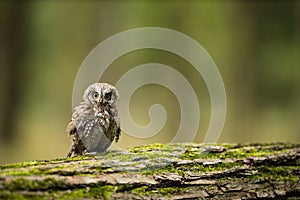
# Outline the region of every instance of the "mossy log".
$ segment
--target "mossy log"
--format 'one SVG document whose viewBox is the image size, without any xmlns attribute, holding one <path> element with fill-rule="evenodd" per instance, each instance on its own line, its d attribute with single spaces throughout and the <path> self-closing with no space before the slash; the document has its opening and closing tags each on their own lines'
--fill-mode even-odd
<svg viewBox="0 0 300 200">
<path fill-rule="evenodd" d="M 300 199 L 300 143 L 273 143 L 271 144 L 156 144 L 133 148 L 129 151 L 111 151 L 98 155 L 27 162 L 0 166 L 0 199 L 20 199 L 24 198 L 47 199 L 164 199 L 263 199 L 267 198 L 284 199 Z"/>
</svg>

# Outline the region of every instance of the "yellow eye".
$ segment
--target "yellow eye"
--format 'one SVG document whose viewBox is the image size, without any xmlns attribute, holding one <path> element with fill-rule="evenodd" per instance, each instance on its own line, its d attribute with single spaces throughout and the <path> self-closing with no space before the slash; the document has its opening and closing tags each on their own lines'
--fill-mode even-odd
<svg viewBox="0 0 300 200">
<path fill-rule="evenodd" d="M 94 92 L 93 94 L 93 98 L 96 99 L 99 97 L 99 93 L 98 92 Z"/>
<path fill-rule="evenodd" d="M 109 92 L 110 93 L 106 93 L 104 96 L 104 97 L 106 100 L 110 100 L 111 98 L 111 93 Z"/>
</svg>

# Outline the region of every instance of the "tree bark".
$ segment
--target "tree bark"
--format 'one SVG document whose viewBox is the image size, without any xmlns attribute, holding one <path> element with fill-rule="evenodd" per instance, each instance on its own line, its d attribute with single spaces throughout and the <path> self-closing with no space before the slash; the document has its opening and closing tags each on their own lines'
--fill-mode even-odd
<svg viewBox="0 0 300 200">
<path fill-rule="evenodd" d="M 59 159 L 27 162 L 0 166 L 0 198 L 18 198 L 69 199 L 73 198 L 80 199 L 200 199 L 262 199 L 266 198 L 287 199 L 300 199 L 300 143 L 272 143 L 270 144 L 156 144 L 134 148 L 129 151 L 110 151 L 102 154 Z"/>
</svg>

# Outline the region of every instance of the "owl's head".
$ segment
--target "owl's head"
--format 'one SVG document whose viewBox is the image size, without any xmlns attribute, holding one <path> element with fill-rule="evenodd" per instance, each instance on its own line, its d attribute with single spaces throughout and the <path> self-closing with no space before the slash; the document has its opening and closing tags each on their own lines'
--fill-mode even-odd
<svg viewBox="0 0 300 200">
<path fill-rule="evenodd" d="M 97 106 L 114 105 L 116 100 L 119 98 L 117 89 L 113 86 L 107 83 L 95 83 L 91 85 L 85 90 L 83 97 L 83 101 L 84 100 L 86 104 L 93 106 Z"/>
</svg>

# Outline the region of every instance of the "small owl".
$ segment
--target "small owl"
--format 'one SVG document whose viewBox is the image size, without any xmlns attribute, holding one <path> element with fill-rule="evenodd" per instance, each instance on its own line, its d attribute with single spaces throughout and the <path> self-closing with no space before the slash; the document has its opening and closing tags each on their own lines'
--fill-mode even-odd
<svg viewBox="0 0 300 200">
<path fill-rule="evenodd" d="M 114 139 L 118 142 L 120 135 L 121 130 L 117 111 L 115 103 L 118 98 L 118 93 L 115 87 L 109 84 L 105 83 L 94 83 L 88 87 L 85 91 L 83 96 L 83 100 L 74 110 L 71 121 L 67 127 L 67 131 L 69 135 L 73 137 L 72 140 L 72 145 L 67 157 L 82 155 L 89 153 L 102 152 L 106 150 L 110 146 Z"/>
</svg>

